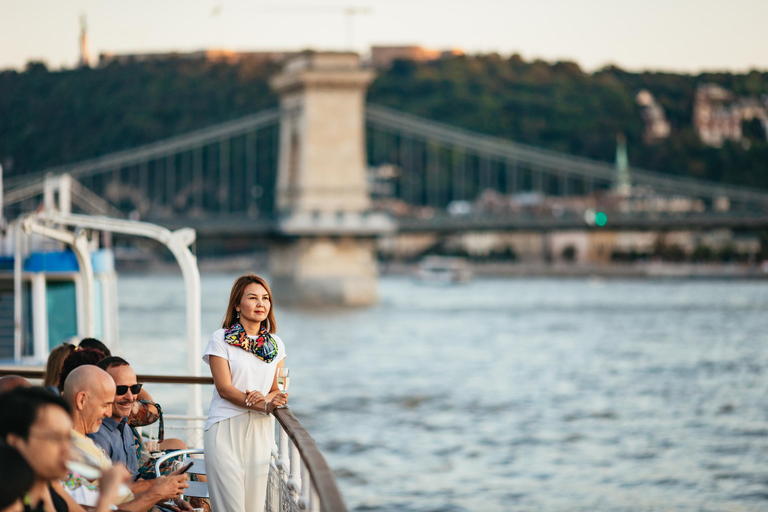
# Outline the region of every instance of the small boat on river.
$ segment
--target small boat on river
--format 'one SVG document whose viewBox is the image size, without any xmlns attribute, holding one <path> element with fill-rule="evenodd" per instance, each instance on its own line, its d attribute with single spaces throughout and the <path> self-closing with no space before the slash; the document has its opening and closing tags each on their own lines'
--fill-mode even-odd
<svg viewBox="0 0 768 512">
<path fill-rule="evenodd" d="M 416 275 L 419 280 L 426 283 L 445 284 L 464 283 L 471 279 L 472 273 L 469 264 L 465 258 L 444 256 L 427 256 L 420 261 L 417 268 Z"/>
</svg>

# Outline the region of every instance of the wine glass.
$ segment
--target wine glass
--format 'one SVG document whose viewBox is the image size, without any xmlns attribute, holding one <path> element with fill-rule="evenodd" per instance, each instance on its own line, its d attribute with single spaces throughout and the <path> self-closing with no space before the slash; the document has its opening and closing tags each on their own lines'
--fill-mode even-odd
<svg viewBox="0 0 768 512">
<path fill-rule="evenodd" d="M 285 367 L 277 367 L 277 381 L 278 387 L 282 393 L 286 393 L 288 390 L 290 381 L 290 377 L 289 368 Z M 279 408 L 287 408 L 287 404 L 282 406 L 279 406 Z"/>
<path fill-rule="evenodd" d="M 99 461 L 86 452 L 79 449 L 73 444 L 73 450 L 74 454 L 77 458 L 70 459 L 66 463 L 67 468 L 72 472 L 91 482 L 100 479 L 104 470 L 99 464 Z M 129 487 L 125 484 L 121 483 L 117 491 L 119 496 L 128 496 L 131 492 Z M 115 505 L 110 505 L 110 510 L 119 510 Z"/>
</svg>

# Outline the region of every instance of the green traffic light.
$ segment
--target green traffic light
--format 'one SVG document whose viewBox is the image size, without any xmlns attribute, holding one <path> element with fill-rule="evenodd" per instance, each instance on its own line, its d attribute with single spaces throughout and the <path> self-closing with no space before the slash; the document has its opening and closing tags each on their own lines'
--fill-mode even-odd
<svg viewBox="0 0 768 512">
<path fill-rule="evenodd" d="M 606 214 L 602 212 L 598 212 L 595 216 L 595 223 L 599 226 L 601 227 L 606 225 L 607 221 L 607 216 Z"/>
</svg>

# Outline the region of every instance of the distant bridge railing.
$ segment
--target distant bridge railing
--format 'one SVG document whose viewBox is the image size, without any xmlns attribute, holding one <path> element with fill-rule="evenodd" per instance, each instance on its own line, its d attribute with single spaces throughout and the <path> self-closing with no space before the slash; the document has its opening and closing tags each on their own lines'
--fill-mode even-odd
<svg viewBox="0 0 768 512">
<path fill-rule="evenodd" d="M 175 217 L 208 218 L 245 214 L 251 220 L 273 215 L 278 152 L 278 126 L 282 116 L 295 115 L 293 111 L 272 109 L 182 135 L 92 159 L 6 179 L 4 185 L 4 206 L 8 217 L 36 208 L 37 196 L 42 195 L 44 175 L 67 173 L 106 201 L 100 208 L 107 211 L 112 204 L 125 214 L 135 211 L 141 218 L 168 219 Z M 365 114 L 367 126 L 366 141 L 369 156 L 371 192 L 377 197 L 393 199 L 405 205 L 444 209 L 454 200 L 474 201 L 489 190 L 508 195 L 528 191 L 557 196 L 589 196 L 599 190 L 607 190 L 614 186 L 616 171 L 612 164 L 534 147 L 458 128 L 368 103 Z M 737 207 L 761 211 L 768 210 L 768 192 L 739 186 L 726 185 L 631 168 L 632 184 L 651 189 L 655 195 L 710 200 L 712 204 L 725 197 Z"/>
<path fill-rule="evenodd" d="M 540 216 L 525 214 L 496 215 L 491 213 L 460 215 L 437 214 L 429 218 L 401 217 L 396 220 L 398 233 L 447 233 L 497 231 L 531 231 L 536 232 L 566 230 L 600 230 L 607 231 L 622 230 L 645 231 L 661 231 L 695 229 L 768 229 L 768 213 L 717 213 L 713 212 L 673 213 L 638 212 L 633 213 L 609 212 L 606 224 L 601 226 L 585 220 L 584 215 L 568 212 L 558 216 Z"/>
</svg>

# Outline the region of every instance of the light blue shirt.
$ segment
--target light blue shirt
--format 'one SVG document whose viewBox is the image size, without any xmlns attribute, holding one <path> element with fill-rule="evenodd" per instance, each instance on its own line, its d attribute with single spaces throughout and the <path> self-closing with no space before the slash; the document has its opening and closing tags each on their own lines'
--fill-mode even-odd
<svg viewBox="0 0 768 512">
<path fill-rule="evenodd" d="M 113 463 L 123 463 L 132 474 L 134 481 L 138 475 L 138 461 L 136 448 L 132 431 L 130 427 L 127 423 L 127 418 L 123 418 L 119 423 L 112 417 L 108 417 L 103 420 L 102 424 L 97 432 L 92 434 L 87 434 L 96 444 L 100 446 L 106 451 Z"/>
</svg>

